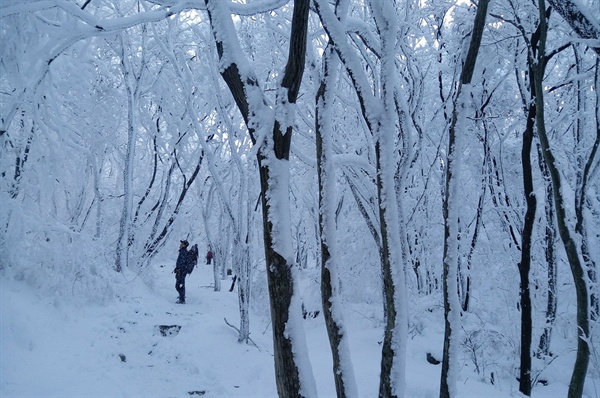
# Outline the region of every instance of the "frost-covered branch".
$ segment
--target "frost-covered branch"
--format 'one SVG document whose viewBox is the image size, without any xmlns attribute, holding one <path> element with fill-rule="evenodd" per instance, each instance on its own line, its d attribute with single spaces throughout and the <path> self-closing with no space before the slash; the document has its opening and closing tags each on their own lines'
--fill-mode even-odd
<svg viewBox="0 0 600 398">
<path fill-rule="evenodd" d="M 575 2 L 571 0 L 548 0 L 548 2 L 563 18 L 586 44 L 592 48 L 600 57 L 600 22 L 598 19 L 598 8 L 595 13 L 588 9 L 579 1 Z"/>
</svg>

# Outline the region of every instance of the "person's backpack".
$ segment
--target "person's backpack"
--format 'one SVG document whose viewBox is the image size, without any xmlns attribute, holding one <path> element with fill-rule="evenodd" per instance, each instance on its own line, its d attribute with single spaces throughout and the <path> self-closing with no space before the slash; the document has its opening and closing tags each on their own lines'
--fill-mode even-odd
<svg viewBox="0 0 600 398">
<path fill-rule="evenodd" d="M 197 244 L 194 244 L 188 252 L 187 257 L 188 255 L 187 262 L 187 274 L 191 274 L 198 261 L 198 249 Z"/>
</svg>

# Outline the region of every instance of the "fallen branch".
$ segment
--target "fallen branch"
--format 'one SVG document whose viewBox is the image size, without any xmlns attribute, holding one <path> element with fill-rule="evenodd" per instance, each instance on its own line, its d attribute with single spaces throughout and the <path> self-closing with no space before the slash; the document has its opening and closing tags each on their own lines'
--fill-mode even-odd
<svg viewBox="0 0 600 398">
<path fill-rule="evenodd" d="M 248 336 L 246 340 L 246 344 L 249 344 L 253 346 L 259 350 L 260 352 L 261 350 L 253 340 Z M 226 318 L 224 318 L 225 323 L 230 327 L 234 329 L 238 332 L 238 336 L 241 335 L 240 329 L 233 325 L 228 322 Z M 245 339 L 242 339 L 238 338 L 238 342 L 241 342 Z"/>
</svg>

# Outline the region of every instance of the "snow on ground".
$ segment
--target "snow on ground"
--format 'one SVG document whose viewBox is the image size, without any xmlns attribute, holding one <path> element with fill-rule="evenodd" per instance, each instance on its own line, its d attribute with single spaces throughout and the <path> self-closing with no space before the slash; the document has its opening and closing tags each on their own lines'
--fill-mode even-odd
<svg viewBox="0 0 600 398">
<path fill-rule="evenodd" d="M 187 279 L 187 305 L 175 304 L 176 294 L 171 266 L 157 267 L 156 278 L 151 289 L 132 275 L 120 299 L 105 305 L 89 305 L 70 303 L 40 296 L 21 282 L 0 279 L 0 397 L 276 397 L 273 363 L 271 329 L 268 320 L 254 314 L 251 319 L 251 337 L 258 347 L 237 343 L 237 331 L 225 324 L 224 317 L 235 326 L 239 323 L 237 294 L 229 292 L 230 281 L 224 281 L 222 292 L 214 292 L 211 286 L 212 270 L 201 266 Z M 381 335 L 380 310 L 374 307 L 354 305 L 345 312 L 359 393 L 361 397 L 377 397 Z M 429 328 L 408 341 L 407 397 L 438 397 L 440 365 L 431 365 L 425 360 L 426 352 L 441 355 L 441 328 Z M 330 351 L 322 316 L 306 320 L 306 333 L 319 396 L 324 397 L 335 396 L 331 367 Z M 512 380 L 497 380 L 496 385 L 483 383 L 466 364 L 461 370 L 461 380 L 458 389 L 461 397 L 517 397 L 518 384 Z M 533 397 L 566 397 L 571 361 L 566 365 L 552 369 L 553 379 L 547 387 L 535 386 Z M 158 325 L 181 325 L 180 333 L 162 337 Z M 595 397 L 593 383 L 588 383 L 586 393 Z"/>
</svg>

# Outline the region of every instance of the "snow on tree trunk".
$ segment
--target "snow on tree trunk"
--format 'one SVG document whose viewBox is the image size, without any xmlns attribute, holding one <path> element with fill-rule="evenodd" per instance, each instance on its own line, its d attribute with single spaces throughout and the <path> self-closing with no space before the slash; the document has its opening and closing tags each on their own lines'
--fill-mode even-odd
<svg viewBox="0 0 600 398">
<path fill-rule="evenodd" d="M 300 296 L 296 294 L 294 261 L 289 196 L 289 154 L 295 114 L 295 105 L 304 69 L 308 24 L 309 0 L 295 0 L 291 26 L 288 60 L 279 88 L 275 105 L 271 108 L 251 68 L 240 47 L 231 15 L 224 1 L 205 0 L 220 62 L 220 71 L 234 98 L 247 126 L 253 142 L 258 148 L 256 155 L 258 159 L 262 202 L 264 244 L 272 323 L 277 390 L 280 396 L 317 396 L 316 386 L 307 350 L 300 309 Z"/>
<path fill-rule="evenodd" d="M 534 135 L 535 105 L 532 101 L 527 115 L 526 126 L 523 136 L 521 157 L 523 176 L 524 195 L 526 203 L 526 210 L 522 234 L 521 259 L 518 265 L 520 280 L 521 326 L 520 363 L 519 391 L 526 396 L 531 396 L 531 376 L 532 314 L 532 308 L 530 286 L 531 255 L 532 239 L 537 203 L 534 190 L 531 157 L 532 144 Z"/>
<path fill-rule="evenodd" d="M 127 142 L 123 175 L 123 206 L 119 226 L 119 235 L 117 241 L 115 266 L 115 270 L 121 273 L 123 266 L 128 267 L 129 246 L 128 242 L 130 233 L 131 223 L 131 217 L 133 205 L 133 163 L 135 159 L 135 148 L 137 127 L 135 118 L 137 89 L 133 87 L 132 79 L 136 79 L 132 75 L 131 65 L 128 61 L 123 37 L 121 34 L 121 63 L 123 70 L 127 96 Z"/>
<path fill-rule="evenodd" d="M 338 398 L 358 396 L 357 389 L 340 300 L 339 293 L 337 266 L 338 256 L 336 250 L 337 235 L 335 222 L 336 206 L 336 179 L 333 158 L 333 140 L 332 113 L 339 60 L 330 45 L 325 51 L 323 58 L 324 72 L 316 98 L 315 122 L 317 161 L 317 169 L 319 189 L 319 225 L 321 248 L 321 296 L 324 316 L 333 358 L 333 373 Z"/>
<path fill-rule="evenodd" d="M 314 3 L 319 17 L 352 81 L 361 106 L 362 115 L 375 140 L 376 166 L 380 230 L 382 243 L 381 250 L 382 271 L 383 275 L 385 328 L 382 352 L 379 397 L 404 396 L 405 382 L 405 351 L 408 319 L 406 303 L 405 271 L 403 266 L 401 249 L 397 243 L 401 241 L 400 234 L 396 193 L 395 172 L 397 168 L 397 160 L 394 155 L 397 118 L 394 98 L 396 87 L 397 72 L 395 66 L 397 36 L 396 11 L 391 1 L 374 1 L 369 3 L 380 36 L 381 52 L 380 80 L 382 85 L 380 92 L 381 98 L 375 97 L 373 91 L 357 57 L 347 40 L 344 27 L 338 20 L 326 1 L 319 0 Z"/>
<path fill-rule="evenodd" d="M 234 234 L 237 238 L 234 242 L 234 260 L 235 278 L 233 284 L 237 279 L 238 291 L 238 300 L 240 316 L 240 321 L 238 341 L 248 343 L 250 334 L 249 324 L 250 326 L 251 274 L 251 256 L 249 244 L 251 232 L 249 227 L 251 218 L 252 210 L 251 204 L 247 197 L 247 181 L 246 174 L 240 167 L 240 174 L 241 186 L 238 206 L 238 221 L 232 220 L 234 230 Z"/>
<path fill-rule="evenodd" d="M 456 396 L 456 384 L 458 376 L 458 359 L 460 324 L 460 305 L 457 286 L 459 230 L 459 221 L 460 165 L 462 153 L 462 136 L 466 130 L 465 121 L 466 113 L 469 107 L 471 79 L 473 75 L 487 14 L 488 0 L 480 0 L 478 6 L 470 39 L 469 48 L 464 61 L 458 86 L 454 101 L 451 124 L 449 130 L 445 183 L 445 193 L 443 205 L 444 231 L 443 270 L 443 286 L 445 325 L 440 391 L 440 398 L 452 398 Z"/>
<path fill-rule="evenodd" d="M 545 190 L 545 218 L 546 224 L 544 237 L 545 241 L 545 256 L 547 267 L 547 301 L 544 330 L 540 338 L 538 353 L 538 357 L 548 357 L 550 353 L 550 346 L 552 330 L 556 319 L 557 303 L 557 265 L 555 251 L 555 247 L 556 231 L 554 221 L 554 213 L 553 190 L 548 169 L 545 163 L 541 149 L 538 143 L 538 163 L 544 180 Z"/>
<path fill-rule="evenodd" d="M 95 231 L 94 235 L 94 239 L 99 239 L 101 235 L 102 217 L 102 203 L 103 199 L 99 189 L 101 168 L 98 166 L 96 158 L 92 158 L 92 169 L 94 185 L 94 195 L 96 211 Z"/>
<path fill-rule="evenodd" d="M 590 320 L 595 321 L 600 317 L 600 300 L 598 286 L 597 265 L 589 248 L 595 246 L 589 240 L 590 235 L 586 227 L 589 215 L 586 217 L 587 210 L 590 206 L 588 187 L 593 171 L 596 154 L 600 145 L 600 120 L 596 114 L 596 133 L 591 151 L 586 161 L 583 151 L 577 151 L 577 166 L 575 209 L 576 219 L 575 232 L 581 236 L 580 247 L 582 258 L 586 268 L 589 280 L 590 310 Z M 578 116 L 576 120 L 575 135 L 575 148 L 584 148 L 585 127 L 584 118 Z M 582 82 L 576 81 L 577 101 L 577 112 L 580 115 L 589 113 L 584 98 L 584 90 Z M 582 58 L 578 51 L 573 47 L 576 57 L 576 70 L 578 74 L 582 72 Z M 600 71 L 600 57 L 596 57 L 596 65 L 595 86 L 598 87 L 598 75 Z M 598 112 L 598 103 L 599 97 L 596 89 L 596 112 Z"/>
<path fill-rule="evenodd" d="M 240 216 L 245 218 L 246 222 L 242 223 L 242 218 L 240 218 L 240 224 L 244 226 L 244 231 L 245 240 L 240 244 L 242 248 L 238 277 L 238 296 L 240 315 L 240 328 L 238 341 L 248 343 L 250 336 L 250 311 L 252 270 L 251 263 L 251 253 L 249 243 L 251 240 L 252 231 L 250 227 L 252 210 L 252 204 L 246 197 L 245 207 L 240 202 L 240 213 L 246 213 Z M 247 185 L 244 177 L 244 187 L 243 192 L 247 192 Z"/>
<path fill-rule="evenodd" d="M 459 136 L 464 130 L 464 114 L 466 105 L 461 94 L 468 87 L 464 86 L 459 91 L 453 115 L 453 124 L 450 130 L 447 155 L 445 185 L 445 194 L 443 206 L 444 222 L 443 279 L 443 287 L 445 327 L 440 392 L 440 398 L 452 398 L 456 396 L 456 382 L 458 374 L 458 350 L 460 323 L 460 304 L 458 298 L 458 289 L 457 285 L 458 271 L 459 205 L 458 201 L 460 189 L 459 182 L 459 165 L 461 150 Z"/>
<path fill-rule="evenodd" d="M 382 352 L 379 397 L 400 397 L 405 395 L 405 378 L 408 317 L 405 271 L 401 249 L 400 223 L 397 204 L 395 174 L 398 164 L 395 154 L 397 130 L 396 125 L 399 124 L 401 139 L 405 139 L 406 131 L 402 121 L 397 119 L 396 103 L 395 99 L 397 71 L 395 64 L 396 60 L 398 28 L 395 9 L 392 2 L 372 1 L 370 5 L 377 26 L 380 33 L 382 54 L 381 59 L 381 97 L 382 111 L 375 134 L 376 150 L 377 185 L 383 252 L 383 280 L 387 313 Z"/>
<path fill-rule="evenodd" d="M 539 12 L 540 34 L 536 63 L 534 68 L 535 96 L 537 110 L 536 117 L 539 138 L 543 153 L 552 181 L 558 231 L 564 246 L 574 281 L 576 293 L 577 307 L 577 331 L 578 339 L 577 352 L 568 392 L 568 398 L 581 398 L 590 358 L 589 335 L 590 330 L 589 323 L 589 301 L 587 281 L 583 260 L 580 255 L 576 241 L 581 239 L 581 236 L 571 230 L 568 224 L 566 206 L 558 164 L 553 154 L 545 128 L 544 105 L 544 91 L 543 82 L 546 52 L 545 52 L 547 33 L 547 19 L 545 11 L 545 0 L 539 0 L 538 4 Z"/>
<path fill-rule="evenodd" d="M 586 40 L 592 49 L 600 56 L 600 24 L 598 20 L 598 10 L 596 4 L 596 11 L 590 10 L 580 1 L 566 0 L 548 0 L 548 2 L 554 10 L 555 9 L 577 34 L 580 38 Z M 595 14 L 596 19 L 593 18 Z"/>
</svg>

